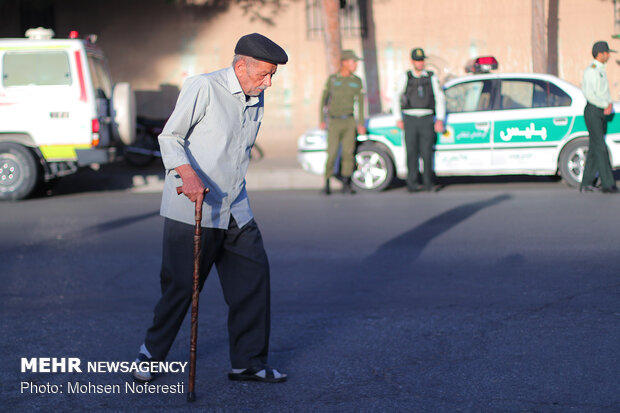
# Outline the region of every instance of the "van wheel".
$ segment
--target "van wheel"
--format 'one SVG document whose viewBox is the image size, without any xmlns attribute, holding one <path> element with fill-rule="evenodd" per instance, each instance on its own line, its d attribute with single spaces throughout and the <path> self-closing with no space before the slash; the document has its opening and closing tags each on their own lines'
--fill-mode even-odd
<svg viewBox="0 0 620 413">
<path fill-rule="evenodd" d="M 157 136 L 153 136 L 148 133 L 142 128 L 138 128 L 135 143 L 131 146 L 125 147 L 124 159 L 131 165 L 142 168 L 148 166 L 155 158 L 154 152 L 159 150 Z"/>
<path fill-rule="evenodd" d="M 357 167 L 352 176 L 352 182 L 357 189 L 364 191 L 380 191 L 388 187 L 394 178 L 394 168 L 390 156 L 380 146 L 367 142 L 361 144 L 358 149 L 355 158 Z"/>
<path fill-rule="evenodd" d="M 35 158 L 31 152 L 25 147 L 17 144 L 2 142 L 0 145 L 0 200 L 20 200 L 30 195 L 34 190 L 39 180 L 39 169 Z"/>
<path fill-rule="evenodd" d="M 565 183 L 571 187 L 576 188 L 580 186 L 585 165 L 588 149 L 588 138 L 580 138 L 572 141 L 563 148 L 560 155 L 559 164 L 559 171 L 561 176 Z"/>
</svg>

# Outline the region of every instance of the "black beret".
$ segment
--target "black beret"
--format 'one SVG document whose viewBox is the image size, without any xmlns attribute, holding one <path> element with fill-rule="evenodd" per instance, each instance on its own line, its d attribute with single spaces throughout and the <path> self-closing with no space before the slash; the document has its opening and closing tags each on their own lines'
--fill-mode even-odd
<svg viewBox="0 0 620 413">
<path fill-rule="evenodd" d="M 281 47 L 271 40 L 264 36 L 258 33 L 253 33 L 241 37 L 237 43 L 234 52 L 239 55 L 249 56 L 258 60 L 267 62 L 278 65 L 279 64 L 286 64 L 288 60 L 288 57 L 286 53 Z"/>
</svg>

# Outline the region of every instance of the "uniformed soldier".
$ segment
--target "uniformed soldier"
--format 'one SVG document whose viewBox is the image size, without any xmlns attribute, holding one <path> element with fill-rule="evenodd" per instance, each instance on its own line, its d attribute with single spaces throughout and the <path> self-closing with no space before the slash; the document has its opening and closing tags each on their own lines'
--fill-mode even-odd
<svg viewBox="0 0 620 413">
<path fill-rule="evenodd" d="M 327 128 L 328 141 L 327 158 L 325 169 L 325 194 L 330 195 L 330 178 L 333 174 L 335 161 L 338 153 L 339 145 L 341 145 L 340 173 L 343 179 L 343 193 L 351 193 L 351 176 L 353 172 L 357 133 L 365 135 L 364 118 L 364 99 L 362 82 L 360 78 L 354 74 L 359 59 L 352 50 L 343 50 L 341 56 L 341 64 L 338 72 L 329 76 L 320 101 L 320 124 L 321 130 Z M 357 120 L 354 116 L 354 109 L 357 102 Z M 327 113 L 328 122 L 324 121 Z"/>
<path fill-rule="evenodd" d="M 610 164 L 608 151 L 605 141 L 605 136 L 607 129 L 607 117 L 612 113 L 612 102 L 606 72 L 605 63 L 610 59 L 610 52 L 617 52 L 609 49 L 607 42 L 600 41 L 593 45 L 592 54 L 595 60 L 584 70 L 582 89 L 587 101 L 584 113 L 585 122 L 589 133 L 589 147 L 580 188 L 581 192 L 601 191 L 605 193 L 619 193 Z M 598 171 L 601 188 L 595 186 Z"/>
<path fill-rule="evenodd" d="M 419 172 L 419 157 L 423 159 L 424 166 L 423 177 L 423 188 L 427 191 L 434 191 L 433 150 L 437 139 L 436 134 L 444 132 L 445 106 L 445 98 L 437 77 L 433 72 L 425 69 L 425 54 L 422 48 L 413 48 L 411 55 L 413 70 L 408 71 L 402 76 L 397 89 L 400 98 L 394 99 L 393 113 L 397 119 L 397 124 L 400 129 L 404 130 L 408 172 L 406 181 L 409 192 L 416 192 L 421 189 L 418 182 Z"/>
</svg>

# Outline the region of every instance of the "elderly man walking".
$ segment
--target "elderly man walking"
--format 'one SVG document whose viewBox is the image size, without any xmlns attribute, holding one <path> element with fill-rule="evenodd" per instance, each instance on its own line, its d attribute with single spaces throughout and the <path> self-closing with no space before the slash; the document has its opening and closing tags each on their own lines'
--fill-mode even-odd
<svg viewBox="0 0 620 413">
<path fill-rule="evenodd" d="M 267 382 L 283 382 L 288 377 L 267 365 L 270 324 L 270 270 L 260 231 L 253 217 L 245 187 L 245 178 L 250 156 L 263 116 L 265 90 L 270 86 L 278 65 L 289 61 L 285 50 L 258 32 L 240 38 L 236 46 L 232 66 L 218 71 L 189 78 L 184 84 L 175 108 L 159 139 L 166 174 L 160 213 L 164 218 L 163 250 L 160 277 L 162 295 L 155 307 L 153 321 L 140 348 L 137 361 L 165 360 L 191 303 L 193 262 L 194 202 L 203 203 L 200 284 L 201 289 L 211 268 L 215 264 L 228 308 L 229 351 L 232 369 L 228 376 L 230 380 L 247 380 Z M 135 372 L 134 378 L 149 382 L 152 378 L 151 372 Z M 177 187 L 181 187 L 183 195 L 177 195 Z"/>
</svg>

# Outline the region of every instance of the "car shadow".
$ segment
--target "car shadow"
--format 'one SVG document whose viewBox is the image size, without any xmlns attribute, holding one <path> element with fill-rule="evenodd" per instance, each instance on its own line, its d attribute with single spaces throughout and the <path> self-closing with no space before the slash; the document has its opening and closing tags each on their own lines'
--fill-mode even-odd
<svg viewBox="0 0 620 413">
<path fill-rule="evenodd" d="M 145 167 L 133 166 L 124 161 L 103 165 L 97 170 L 89 168 L 82 168 L 76 173 L 59 179 L 51 184 L 43 185 L 36 197 L 60 196 L 94 192 L 119 191 L 133 189 L 146 191 L 150 188 L 159 188 L 163 185 L 164 177 L 164 169 L 161 159 L 157 158 Z"/>
<path fill-rule="evenodd" d="M 565 185 L 561 182 L 561 178 L 557 176 L 543 176 L 521 175 L 505 175 L 501 176 L 460 176 L 436 177 L 436 191 L 440 191 L 449 187 L 460 185 L 465 186 L 472 185 L 495 185 L 519 183 L 532 183 Z M 406 181 L 396 177 L 389 186 L 384 191 L 400 190 L 406 187 Z M 620 171 L 616 171 L 615 176 L 620 180 Z"/>
</svg>

